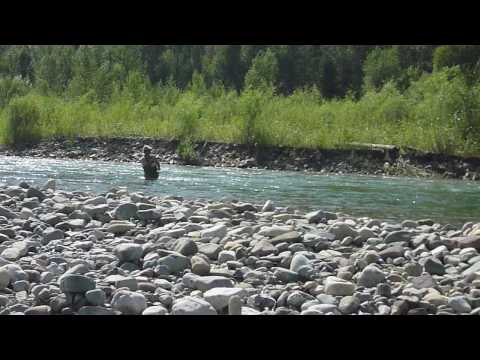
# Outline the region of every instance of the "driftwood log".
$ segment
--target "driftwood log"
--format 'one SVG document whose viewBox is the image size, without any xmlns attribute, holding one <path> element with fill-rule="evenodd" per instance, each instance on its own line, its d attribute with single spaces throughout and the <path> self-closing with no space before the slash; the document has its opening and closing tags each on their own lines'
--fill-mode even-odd
<svg viewBox="0 0 480 360">
<path fill-rule="evenodd" d="M 361 150 L 367 150 L 374 151 L 383 152 L 386 161 L 391 162 L 395 162 L 399 156 L 400 148 L 394 145 L 375 144 L 363 143 L 358 143 L 354 142 L 349 144 L 352 150 L 352 157 L 356 149 Z"/>
</svg>

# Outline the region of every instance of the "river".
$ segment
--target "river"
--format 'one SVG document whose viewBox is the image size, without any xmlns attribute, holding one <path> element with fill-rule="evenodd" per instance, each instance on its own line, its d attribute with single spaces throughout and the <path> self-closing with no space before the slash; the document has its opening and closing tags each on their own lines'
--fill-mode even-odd
<svg viewBox="0 0 480 360">
<path fill-rule="evenodd" d="M 89 191 L 97 193 L 106 192 L 114 186 L 127 187 L 129 191 L 163 196 L 168 195 L 181 196 L 188 199 L 234 199 L 256 203 L 260 203 L 270 199 L 277 205 L 286 206 L 302 209 L 340 211 L 356 216 L 368 216 L 390 221 L 413 220 L 429 218 L 442 223 L 460 224 L 469 221 L 479 222 L 480 183 L 455 180 L 436 180 L 399 177 L 392 178 L 368 176 L 340 175 L 326 175 L 296 172 L 223 168 L 163 165 L 159 181 L 145 181 L 140 164 L 93 161 L 6 157 L 0 156 L 0 183 L 14 185 L 22 181 L 41 186 L 50 178 L 56 179 L 58 188 L 69 191 Z"/>
</svg>

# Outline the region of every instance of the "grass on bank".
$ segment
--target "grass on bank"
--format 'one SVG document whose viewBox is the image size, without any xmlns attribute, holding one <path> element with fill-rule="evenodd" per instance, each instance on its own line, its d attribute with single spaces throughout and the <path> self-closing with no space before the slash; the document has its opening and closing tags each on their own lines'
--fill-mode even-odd
<svg viewBox="0 0 480 360">
<path fill-rule="evenodd" d="M 10 100 L 0 111 L 0 137 L 2 142 L 12 144 L 41 138 L 46 139 L 56 136 L 97 136 L 106 137 L 139 136 L 193 141 L 202 140 L 235 143 L 252 143 L 313 148 L 343 148 L 354 142 L 392 144 L 441 153 L 464 155 L 480 155 L 479 129 L 480 89 L 476 87 L 469 87 L 454 68 L 424 76 L 402 94 L 393 83 L 388 83 L 379 91 L 369 90 L 358 100 L 348 98 L 325 101 L 316 90 L 300 90 L 289 96 L 276 95 L 270 90 L 247 90 L 240 94 L 220 88 L 199 90 L 193 88 L 182 92 L 172 87 L 146 89 L 141 93 L 131 94 L 126 90 L 115 94 L 106 102 L 98 102 L 91 93 L 78 97 L 62 97 L 43 94 L 34 89 Z"/>
</svg>

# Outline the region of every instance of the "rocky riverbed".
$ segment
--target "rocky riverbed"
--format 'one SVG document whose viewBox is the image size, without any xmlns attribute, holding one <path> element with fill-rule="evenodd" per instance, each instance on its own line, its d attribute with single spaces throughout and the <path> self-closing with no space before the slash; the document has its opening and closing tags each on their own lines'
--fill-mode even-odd
<svg viewBox="0 0 480 360">
<path fill-rule="evenodd" d="M 153 139 L 127 138 L 111 138 L 107 139 L 91 138 L 83 138 L 67 139 L 59 138 L 15 149 L 6 147 L 0 148 L 0 155 L 9 155 L 48 158 L 100 160 L 108 161 L 138 162 L 142 155 L 143 144 L 151 145 L 162 163 L 175 164 L 186 164 L 222 167 L 255 168 L 342 174 L 349 174 L 430 177 L 452 178 L 468 180 L 480 180 L 480 158 L 464 158 L 435 154 L 423 153 L 410 149 L 401 153 L 397 150 L 387 153 L 381 150 L 358 149 L 332 150 L 299 149 L 284 147 L 261 146 L 252 148 L 245 145 L 213 143 L 206 142 L 194 144 L 195 159 L 186 161 L 177 154 L 178 142 Z"/>
<path fill-rule="evenodd" d="M 174 197 L 156 197 L 117 188 L 103 194 L 61 191 L 51 179 L 43 188 L 35 188 L 23 183 L 13 186 L 0 185 L 0 315 L 128 315 L 369 315 L 480 314 L 480 224 L 468 223 L 459 228 L 446 224 L 437 224 L 430 220 L 408 220 L 394 224 L 368 218 L 357 218 L 321 210 L 305 213 L 289 208 L 278 207 L 271 201 L 261 204 L 195 201 Z"/>
</svg>

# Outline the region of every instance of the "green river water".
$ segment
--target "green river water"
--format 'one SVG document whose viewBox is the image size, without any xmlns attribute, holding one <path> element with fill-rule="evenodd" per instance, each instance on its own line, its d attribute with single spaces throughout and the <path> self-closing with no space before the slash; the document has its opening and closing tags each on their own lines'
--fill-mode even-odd
<svg viewBox="0 0 480 360">
<path fill-rule="evenodd" d="M 57 179 L 57 188 L 69 191 L 89 191 L 97 193 L 106 192 L 114 186 L 127 187 L 129 191 L 162 196 L 168 195 L 181 196 L 187 199 L 199 199 L 216 200 L 225 199 L 261 203 L 270 199 L 277 205 L 307 210 L 318 210 L 340 211 L 355 216 L 368 216 L 390 221 L 415 220 L 429 218 L 442 223 L 460 224 L 469 221 L 480 222 L 480 183 L 454 180 L 431 180 L 408 178 L 391 178 L 368 176 L 307 174 L 297 172 L 163 165 L 159 181 L 145 181 L 140 164 L 11 157 L 0 157 L 0 183 L 13 185 L 23 181 L 42 186 L 48 178 Z"/>
</svg>

